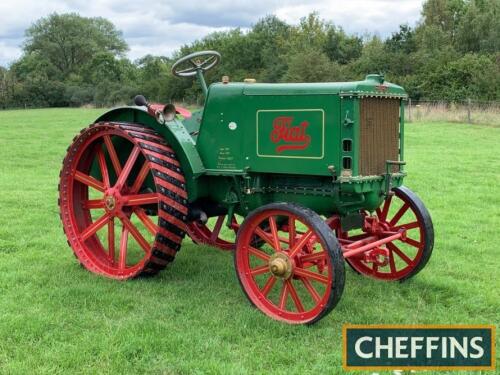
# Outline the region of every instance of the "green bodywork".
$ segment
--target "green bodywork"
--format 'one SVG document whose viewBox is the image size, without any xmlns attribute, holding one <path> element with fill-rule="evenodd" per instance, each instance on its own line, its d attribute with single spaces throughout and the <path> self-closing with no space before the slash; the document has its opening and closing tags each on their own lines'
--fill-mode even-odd
<svg viewBox="0 0 500 375">
<path fill-rule="evenodd" d="M 400 167 L 396 173 L 388 164 L 387 170 L 373 176 L 360 176 L 358 171 L 359 145 L 360 97 L 381 97 L 399 100 L 402 115 L 402 102 L 407 96 L 401 87 L 385 82 L 379 75 L 369 75 L 364 81 L 341 83 L 266 84 L 254 83 L 216 83 L 209 86 L 204 109 L 194 112 L 190 119 L 177 118 L 162 125 L 142 107 L 126 107 L 113 109 L 96 120 L 140 123 L 152 128 L 162 135 L 175 151 L 180 161 L 186 181 L 190 205 L 202 201 L 242 215 L 264 204 L 277 201 L 297 202 L 323 215 L 338 213 L 344 215 L 363 209 L 372 211 L 380 205 L 391 187 L 400 186 L 405 174 Z M 403 160 L 403 116 L 400 116 L 400 144 L 399 161 Z M 343 169 L 342 161 L 345 156 L 352 158 L 352 166 Z M 352 146 L 347 152 L 341 143 L 347 139 L 352 141 Z"/>
</svg>

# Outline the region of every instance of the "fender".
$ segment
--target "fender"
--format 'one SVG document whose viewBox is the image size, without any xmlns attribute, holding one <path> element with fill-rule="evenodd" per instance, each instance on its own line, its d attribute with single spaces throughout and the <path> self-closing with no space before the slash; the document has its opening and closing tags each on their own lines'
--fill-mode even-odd
<svg viewBox="0 0 500 375">
<path fill-rule="evenodd" d="M 197 149 L 194 141 L 180 120 L 176 119 L 168 122 L 164 125 L 160 124 L 144 107 L 117 107 L 101 115 L 95 122 L 101 122 L 105 121 L 112 122 L 126 122 L 142 124 L 157 131 L 169 144 L 175 152 L 180 162 L 186 181 L 186 186 L 190 203 L 198 197 L 198 187 L 197 178 L 205 173 L 205 169 Z"/>
</svg>

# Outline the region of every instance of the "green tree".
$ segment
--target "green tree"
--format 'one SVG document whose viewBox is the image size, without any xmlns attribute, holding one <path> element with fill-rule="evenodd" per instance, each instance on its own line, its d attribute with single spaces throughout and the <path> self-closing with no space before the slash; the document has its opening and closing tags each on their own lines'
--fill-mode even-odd
<svg viewBox="0 0 500 375">
<path fill-rule="evenodd" d="M 168 101 L 172 93 L 167 92 L 168 82 L 171 78 L 170 67 L 170 60 L 165 57 L 161 57 L 148 55 L 136 61 L 136 64 L 139 69 L 139 73 L 138 73 L 140 89 L 141 93 L 152 101 Z"/>
<path fill-rule="evenodd" d="M 54 13 L 37 21 L 26 30 L 26 40 L 23 48 L 26 55 L 35 55 L 39 58 L 47 61 L 58 70 L 59 76 L 62 80 L 72 73 L 78 72 L 80 68 L 89 63 L 93 56 L 98 53 L 106 52 L 114 56 L 120 56 L 128 48 L 121 34 L 110 21 L 100 18 L 86 18 L 73 13 L 69 14 L 58 14 Z"/>
<path fill-rule="evenodd" d="M 142 93 L 152 101 L 186 100 L 200 103 L 204 97 L 195 78 L 189 79 L 175 77 L 169 73 L 174 60 L 191 52 L 210 49 L 219 51 L 222 56 L 222 64 L 205 75 L 207 83 L 219 81 L 222 75 L 228 75 L 231 81 L 240 81 L 247 77 L 266 82 L 300 82 L 341 81 L 361 79 L 368 73 L 384 72 L 387 80 L 404 86 L 412 98 L 456 100 L 471 98 L 490 100 L 500 98 L 500 2 L 496 0 L 426 0 L 422 7 L 422 18 L 415 28 L 403 24 L 390 37 L 383 39 L 372 34 L 364 38 L 346 33 L 342 28 L 320 18 L 317 13 L 312 13 L 301 19 L 299 25 L 290 25 L 273 15 L 264 17 L 248 30 L 234 29 L 210 34 L 181 47 L 171 58 L 147 55 L 133 63 L 122 55 L 127 48 L 119 31 L 108 21 L 101 18 L 87 18 L 72 14 L 53 14 L 36 22 L 27 30 L 23 56 L 8 69 L 0 69 L 0 107 L 32 105 L 39 106 L 82 105 L 90 102 L 102 106 L 129 103 L 135 94 Z"/>
<path fill-rule="evenodd" d="M 383 41 L 378 36 L 374 36 L 365 42 L 360 58 L 351 66 L 357 74 L 360 79 L 367 73 L 387 73 L 390 69 L 390 58 L 387 52 Z"/>
<path fill-rule="evenodd" d="M 13 92 L 14 87 L 14 83 L 12 75 L 9 70 L 5 68 L 0 66 L 0 108 L 6 109 L 10 104 Z"/>
<path fill-rule="evenodd" d="M 467 6 L 458 26 L 457 31 L 456 46 L 457 50 L 464 52 L 493 53 L 500 51 L 500 1 L 496 0 L 472 0 Z"/>
<path fill-rule="evenodd" d="M 500 92 L 500 74 L 496 58 L 482 55 L 472 54 L 467 54 L 457 59 L 446 64 L 437 65 L 433 70 L 425 72 L 425 80 L 422 80 L 422 89 L 427 99 L 436 100 L 463 100 L 467 98 L 472 98 L 488 100 L 498 99 Z"/>
<path fill-rule="evenodd" d="M 290 37 L 291 27 L 283 21 L 278 19 L 275 15 L 267 16 L 256 23 L 248 35 L 249 38 L 253 39 L 259 53 L 259 61 L 255 68 L 258 72 L 256 76 L 260 81 L 267 82 L 279 82 L 285 74 L 288 67 L 286 56 L 288 52 L 287 43 Z"/>
<path fill-rule="evenodd" d="M 361 56 L 363 46 L 362 39 L 357 36 L 348 36 L 341 28 L 337 28 L 331 24 L 326 33 L 326 36 L 324 50 L 330 60 L 335 61 L 341 64 L 346 64 L 357 59 Z"/>
<path fill-rule="evenodd" d="M 444 32 L 449 38 L 450 42 L 454 43 L 458 29 L 458 26 L 466 9 L 466 2 L 463 0 L 427 0 L 423 5 L 422 13 L 424 26 L 435 26 Z"/>
<path fill-rule="evenodd" d="M 399 26 L 399 31 L 392 34 L 391 37 L 386 40 L 385 44 L 389 51 L 399 53 L 399 52 L 407 54 L 417 51 L 417 46 L 415 32 L 409 25 L 405 24 Z"/>
<path fill-rule="evenodd" d="M 342 80 L 341 68 L 337 63 L 329 60 L 325 53 L 320 50 L 309 48 L 297 52 L 289 57 L 288 70 L 284 78 L 285 82 L 320 82 L 337 81 Z"/>
</svg>

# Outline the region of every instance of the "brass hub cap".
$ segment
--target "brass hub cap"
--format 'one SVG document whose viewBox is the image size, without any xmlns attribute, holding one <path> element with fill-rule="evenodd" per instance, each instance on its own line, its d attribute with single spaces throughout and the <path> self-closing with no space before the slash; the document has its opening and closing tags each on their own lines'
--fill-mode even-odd
<svg viewBox="0 0 500 375">
<path fill-rule="evenodd" d="M 291 276 L 293 268 L 289 257 L 282 253 L 275 253 L 270 257 L 269 262 L 269 268 L 271 273 L 275 276 L 280 278 L 287 279 Z"/>
<path fill-rule="evenodd" d="M 115 209 L 116 205 L 116 201 L 114 197 L 112 196 L 106 196 L 104 200 L 105 206 L 109 211 L 113 211 Z"/>
</svg>

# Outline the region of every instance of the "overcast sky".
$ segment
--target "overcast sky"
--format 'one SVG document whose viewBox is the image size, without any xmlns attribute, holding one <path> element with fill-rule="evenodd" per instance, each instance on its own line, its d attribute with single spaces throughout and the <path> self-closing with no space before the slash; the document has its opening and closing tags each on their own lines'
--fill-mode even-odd
<svg viewBox="0 0 500 375">
<path fill-rule="evenodd" d="M 88 17 L 102 16 L 112 21 L 123 34 L 130 48 L 128 55 L 133 60 L 146 54 L 169 55 L 181 45 L 202 37 L 210 32 L 236 27 L 247 28 L 266 15 L 273 14 L 290 23 L 296 23 L 310 12 L 317 11 L 321 17 L 343 27 L 347 32 L 362 34 L 368 32 L 386 36 L 397 29 L 399 24 L 406 23 L 413 25 L 419 20 L 422 0 L 280 0 L 252 0 L 248 1 L 228 0 L 180 0 L 174 1 L 166 0 L 0 0 L 0 65 L 6 66 L 20 56 L 24 31 L 34 21 L 53 12 L 75 12 Z"/>
</svg>

